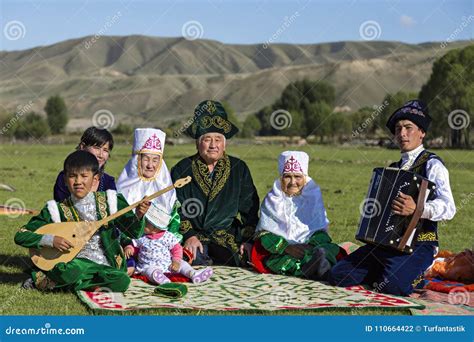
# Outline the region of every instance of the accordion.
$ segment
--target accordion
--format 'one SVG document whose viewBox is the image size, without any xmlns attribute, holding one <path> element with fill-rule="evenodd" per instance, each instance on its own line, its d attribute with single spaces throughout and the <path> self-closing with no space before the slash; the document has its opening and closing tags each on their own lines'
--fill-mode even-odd
<svg viewBox="0 0 474 342">
<path fill-rule="evenodd" d="M 425 201 L 433 196 L 433 191 L 435 188 L 435 184 L 424 177 L 412 172 L 390 167 L 388 168 L 374 168 L 366 199 L 361 203 L 360 208 L 361 216 L 358 230 L 356 234 L 356 239 L 363 242 L 393 249 L 407 253 L 412 253 L 412 245 L 416 231 L 424 221 L 420 219 L 423 212 Z M 409 216 L 405 216 L 397 215 L 392 212 L 392 202 L 397 197 L 400 192 L 412 196 L 417 205 L 414 213 Z"/>
</svg>

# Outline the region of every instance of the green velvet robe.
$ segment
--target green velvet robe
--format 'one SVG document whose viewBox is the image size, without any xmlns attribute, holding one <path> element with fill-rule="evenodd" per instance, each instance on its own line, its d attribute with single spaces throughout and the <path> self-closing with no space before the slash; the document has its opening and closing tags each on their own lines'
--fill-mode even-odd
<svg viewBox="0 0 474 342">
<path fill-rule="evenodd" d="M 218 161 L 211 176 L 207 166 L 197 154 L 182 160 L 171 169 L 171 174 L 173 181 L 188 176 L 192 176 L 192 182 L 176 190 L 178 199 L 181 204 L 180 212 L 181 220 L 180 232 L 186 241 L 189 237 L 196 236 L 203 244 L 214 243 L 238 254 L 239 245 L 243 242 L 252 240 L 258 219 L 259 198 L 248 167 L 242 160 L 225 154 L 223 158 Z"/>
<path fill-rule="evenodd" d="M 306 263 L 311 260 L 313 253 L 313 249 L 318 248 L 323 248 L 326 253 L 326 258 L 331 265 L 331 267 L 335 265 L 337 261 L 336 258 L 340 250 L 339 246 L 333 243 L 329 235 L 324 231 L 316 231 L 309 239 L 306 243 L 315 247 L 305 252 L 305 256 L 301 260 L 293 257 L 285 253 L 285 249 L 290 244 L 282 237 L 270 232 L 264 231 L 258 236 L 262 245 L 271 255 L 266 258 L 264 262 L 266 267 L 267 267 L 273 272 L 279 274 L 297 276 L 302 276 L 301 267 Z"/>
<path fill-rule="evenodd" d="M 111 266 L 101 265 L 84 258 L 76 258 L 67 263 L 59 263 L 51 271 L 33 271 L 33 279 L 37 288 L 41 290 L 46 290 L 56 288 L 64 288 L 78 290 L 99 287 L 107 287 L 113 291 L 124 292 L 128 287 L 130 280 L 126 273 L 126 265 L 122 247 L 120 245 L 121 232 L 132 238 L 138 238 L 143 235 L 144 219 L 139 220 L 132 211 L 128 212 L 99 229 L 102 246 L 106 257 Z M 54 221 L 46 205 L 38 215 L 34 217 L 16 233 L 14 239 L 16 244 L 28 248 L 40 248 L 39 243 L 43 236 L 34 232 L 39 228 Z M 79 217 L 69 197 L 58 205 L 60 220 L 65 222 L 80 221 Z M 97 216 L 99 220 L 110 215 L 106 192 L 95 192 Z M 123 195 L 117 193 L 117 211 L 126 208 L 128 204 Z"/>
</svg>

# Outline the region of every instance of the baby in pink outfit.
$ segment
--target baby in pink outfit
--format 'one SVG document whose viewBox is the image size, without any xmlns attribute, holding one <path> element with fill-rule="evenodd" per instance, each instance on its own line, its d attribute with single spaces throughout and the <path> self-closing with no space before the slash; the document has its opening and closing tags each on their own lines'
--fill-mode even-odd
<svg viewBox="0 0 474 342">
<path fill-rule="evenodd" d="M 124 250 L 126 257 L 136 256 L 137 260 L 135 273 L 145 275 L 150 282 L 156 284 L 163 284 L 171 281 L 164 273 L 170 272 L 179 273 L 191 279 L 193 283 L 200 283 L 209 279 L 213 273 L 212 268 L 208 267 L 201 270 L 194 270 L 183 258 L 183 247 L 180 245 L 179 240 L 174 234 L 156 227 L 151 221 L 147 219 L 145 229 L 145 235 L 138 239 L 133 239 L 131 245 L 127 245 Z M 153 211 L 154 207 L 153 202 L 149 210 Z"/>
</svg>

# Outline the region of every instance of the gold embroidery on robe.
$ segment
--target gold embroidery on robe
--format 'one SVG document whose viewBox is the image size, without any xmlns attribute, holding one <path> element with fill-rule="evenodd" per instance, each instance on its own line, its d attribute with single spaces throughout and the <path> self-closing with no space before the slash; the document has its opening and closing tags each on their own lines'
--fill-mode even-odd
<svg viewBox="0 0 474 342">
<path fill-rule="evenodd" d="M 70 207 L 70 205 L 72 205 L 69 200 L 66 200 L 59 204 L 59 205 L 61 208 L 65 217 L 68 222 L 73 222 L 75 221 L 73 213 Z"/>
<path fill-rule="evenodd" d="M 223 157 L 218 161 L 214 169 L 215 174 L 213 181 L 209 175 L 209 170 L 207 166 L 199 157 L 199 155 L 195 156 L 192 162 L 192 171 L 193 175 L 202 191 L 211 202 L 223 188 L 225 185 L 230 175 L 230 159 L 225 153 Z"/>
<path fill-rule="evenodd" d="M 98 218 L 99 220 L 104 218 L 108 216 L 107 213 L 107 201 L 105 193 L 100 192 L 96 192 L 95 194 L 96 196 L 97 206 L 100 217 Z M 106 226 L 107 228 L 108 224 L 107 224 L 103 226 Z"/>
<path fill-rule="evenodd" d="M 225 230 L 217 230 L 212 233 L 212 239 L 219 245 L 224 247 L 228 247 L 235 253 L 239 252 L 239 248 L 236 243 L 234 235 L 233 235 L 229 233 Z"/>
<path fill-rule="evenodd" d="M 203 243 L 210 242 L 210 238 L 202 234 L 198 233 L 197 232 L 196 236 L 200 241 L 201 242 L 205 242 Z"/>
<path fill-rule="evenodd" d="M 191 228 L 192 230 L 192 225 L 190 221 L 188 220 L 183 220 L 182 222 L 181 220 L 179 232 L 182 234 L 183 234 L 187 233 Z"/>
</svg>

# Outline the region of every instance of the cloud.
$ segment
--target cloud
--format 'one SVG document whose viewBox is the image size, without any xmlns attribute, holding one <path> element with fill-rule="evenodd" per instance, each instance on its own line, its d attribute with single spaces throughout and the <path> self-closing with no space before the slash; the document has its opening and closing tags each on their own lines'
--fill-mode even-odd
<svg viewBox="0 0 474 342">
<path fill-rule="evenodd" d="M 406 15 L 402 15 L 400 18 L 400 22 L 401 26 L 408 28 L 413 27 L 416 23 L 416 21 L 411 17 Z"/>
</svg>

